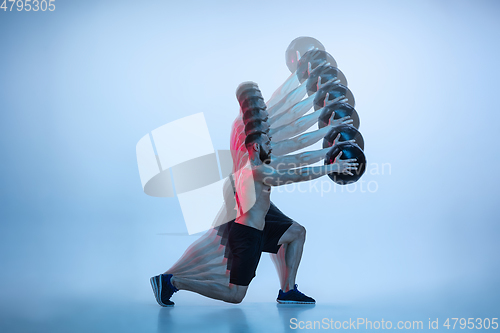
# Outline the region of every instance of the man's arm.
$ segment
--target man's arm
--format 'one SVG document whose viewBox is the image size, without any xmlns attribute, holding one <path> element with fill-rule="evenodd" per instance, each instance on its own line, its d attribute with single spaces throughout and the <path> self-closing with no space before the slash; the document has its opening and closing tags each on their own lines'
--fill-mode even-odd
<svg viewBox="0 0 500 333">
<path fill-rule="evenodd" d="M 292 137 L 303 132 L 312 126 L 317 120 L 323 109 L 318 109 L 320 110 L 315 111 L 296 120 L 292 123 L 275 128 L 270 128 L 269 135 L 276 141 L 281 141 L 288 138 Z"/>
<path fill-rule="evenodd" d="M 298 119 L 294 119 L 291 123 L 275 128 L 271 128 L 269 132 L 269 136 L 272 137 L 275 142 L 278 142 L 287 139 L 303 132 L 311 127 L 315 122 L 316 124 L 318 118 L 321 114 L 325 107 L 338 102 L 345 99 L 344 95 L 326 103 L 326 105 L 322 108 Z M 350 116 L 345 117 L 335 120 L 333 119 L 334 113 L 332 115 L 332 126 L 336 126 L 341 124 L 345 124 L 352 123 L 352 120 L 349 120 Z"/>
<path fill-rule="evenodd" d="M 306 113 L 313 105 L 314 99 L 317 92 L 315 93 L 303 100 L 296 104 L 285 112 L 280 112 L 280 114 L 269 119 L 269 122 L 271 129 L 283 126 L 291 123 Z M 329 93 L 325 96 L 323 108 L 324 107 L 334 103 L 346 101 L 345 96 L 341 96 L 329 102 Z M 336 77 L 331 79 L 325 83 L 321 85 L 321 78 L 319 75 L 317 86 L 317 91 L 323 86 L 327 84 L 334 83 L 338 83 L 341 81 Z"/>
<path fill-rule="evenodd" d="M 277 120 L 272 120 L 272 118 L 278 116 L 287 110 L 294 105 L 301 101 L 306 94 L 307 90 L 307 81 L 303 82 L 303 84 L 297 87 L 298 83 L 298 79 L 296 77 L 296 73 L 291 75 L 294 76 L 296 81 L 295 89 L 290 92 L 286 92 L 286 94 L 280 94 L 276 95 L 276 91 L 271 99 L 267 104 L 268 108 L 267 110 L 270 117 L 270 123 Z M 311 63 L 308 63 L 308 75 L 310 75 L 317 70 L 321 70 L 323 64 L 330 65 L 325 61 L 313 69 L 311 67 Z M 291 77 L 287 81 L 289 80 L 293 81 Z M 281 89 L 280 86 L 277 91 Z M 306 111 L 307 111 L 310 107 Z"/>
<path fill-rule="evenodd" d="M 272 150 L 274 155 L 278 156 L 285 155 L 291 152 L 296 151 L 311 145 L 315 143 L 326 136 L 331 129 L 331 126 L 326 126 L 321 129 L 300 135 L 291 139 L 287 139 L 276 143 L 271 143 Z"/>
<path fill-rule="evenodd" d="M 352 175 L 352 171 L 356 171 L 358 164 L 355 159 L 340 160 L 341 152 L 340 152 L 335 159 L 334 163 L 328 165 L 291 169 L 284 171 L 279 171 L 266 165 L 261 166 L 256 174 L 256 180 L 260 181 L 269 186 L 279 186 L 297 182 L 307 181 L 312 180 L 333 172 L 343 173 Z"/>
<path fill-rule="evenodd" d="M 306 165 L 315 163 L 323 159 L 331 148 L 332 147 L 328 147 L 323 149 L 291 155 L 279 156 L 273 159 L 269 165 L 270 166 L 277 170 L 290 169 L 304 166 Z"/>
<path fill-rule="evenodd" d="M 288 124 L 298 118 L 305 114 L 313 105 L 315 94 L 309 96 L 303 100 L 297 103 L 293 104 L 292 108 L 283 108 L 283 111 L 276 115 L 270 117 L 268 121 L 271 128 L 276 128 Z M 297 89 L 304 87 L 305 91 L 305 83 Z"/>
<path fill-rule="evenodd" d="M 307 91 L 305 83 L 296 88 L 291 92 L 281 99 L 281 100 L 271 107 L 267 109 L 269 116 L 269 122 L 271 126 L 272 121 L 275 121 L 279 115 L 283 113 L 291 107 L 301 101 L 306 94 Z"/>
<path fill-rule="evenodd" d="M 266 104 L 268 109 L 272 107 L 277 103 L 283 99 L 283 97 L 287 95 L 299 85 L 299 82 L 296 73 L 297 72 L 293 72 L 287 79 L 273 94 Z"/>
</svg>

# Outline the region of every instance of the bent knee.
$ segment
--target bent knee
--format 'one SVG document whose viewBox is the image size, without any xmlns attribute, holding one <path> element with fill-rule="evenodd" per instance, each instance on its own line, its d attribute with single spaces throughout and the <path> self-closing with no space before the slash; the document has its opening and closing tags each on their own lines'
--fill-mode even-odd
<svg viewBox="0 0 500 333">
<path fill-rule="evenodd" d="M 244 289 L 240 289 L 233 292 L 229 295 L 228 296 L 224 301 L 230 303 L 234 304 L 238 304 L 241 303 L 244 298 L 246 294 L 246 288 Z"/>
<path fill-rule="evenodd" d="M 241 303 L 245 296 L 246 295 L 235 295 L 237 296 L 233 296 L 230 300 L 229 303 L 236 304 L 237 304 Z"/>
<path fill-rule="evenodd" d="M 306 230 L 304 226 L 300 225 L 300 224 L 295 222 L 292 227 L 294 228 L 294 232 L 298 238 L 300 238 L 305 239 L 306 235 Z"/>
</svg>

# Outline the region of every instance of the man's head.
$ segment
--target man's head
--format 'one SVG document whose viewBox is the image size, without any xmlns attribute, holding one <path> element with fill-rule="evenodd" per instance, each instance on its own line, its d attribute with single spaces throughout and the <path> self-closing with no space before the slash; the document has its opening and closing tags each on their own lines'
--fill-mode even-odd
<svg viewBox="0 0 500 333">
<path fill-rule="evenodd" d="M 254 132 L 246 137 L 245 144 L 247 150 L 251 159 L 252 159 L 257 155 L 261 162 L 268 164 L 270 163 L 271 145 L 271 141 L 267 134 L 263 132 Z"/>
<path fill-rule="evenodd" d="M 245 110 L 256 108 L 265 109 L 267 108 L 263 98 L 259 96 L 251 96 L 244 99 L 241 104 L 241 108 L 242 112 L 245 112 Z"/>
<path fill-rule="evenodd" d="M 268 122 L 264 120 L 260 119 L 257 118 L 246 123 L 245 128 L 245 135 L 249 135 L 256 132 L 262 132 L 268 134 L 269 132 L 270 127 Z"/>
<path fill-rule="evenodd" d="M 236 91 L 236 96 L 241 106 L 245 99 L 252 97 L 258 97 L 262 98 L 262 94 L 258 87 L 258 86 L 255 82 L 247 81 L 249 82 L 244 82 L 239 85 Z"/>
<path fill-rule="evenodd" d="M 246 124 L 249 120 L 253 118 L 257 118 L 265 120 L 269 116 L 266 109 L 267 107 L 261 93 L 256 83 L 252 82 L 244 82 L 238 86 L 236 93 L 240 106 L 240 110 L 243 116 L 243 120 Z"/>
<path fill-rule="evenodd" d="M 248 123 L 253 121 L 259 119 L 263 121 L 267 121 L 269 116 L 267 110 L 258 108 L 252 108 L 254 109 L 249 109 L 244 112 L 243 115 L 243 121 L 245 125 L 245 127 Z"/>
</svg>

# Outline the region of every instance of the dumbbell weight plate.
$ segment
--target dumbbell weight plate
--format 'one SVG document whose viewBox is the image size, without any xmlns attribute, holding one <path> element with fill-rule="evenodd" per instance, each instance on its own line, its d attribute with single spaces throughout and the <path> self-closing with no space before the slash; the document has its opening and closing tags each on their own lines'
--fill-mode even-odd
<svg viewBox="0 0 500 333">
<path fill-rule="evenodd" d="M 350 116 L 353 121 L 351 124 L 353 126 L 357 129 L 359 129 L 360 123 L 359 116 L 356 110 L 352 106 L 347 103 L 334 103 L 336 104 L 331 104 L 323 108 L 322 112 L 318 118 L 318 127 L 321 129 L 329 124 L 329 120 L 333 112 L 335 112 L 334 119 L 339 119 L 348 116 Z"/>
<path fill-rule="evenodd" d="M 327 92 L 329 95 L 329 101 L 339 97 L 343 95 L 348 99 L 347 103 L 353 107 L 355 107 L 355 100 L 353 95 L 351 91 L 345 85 L 339 84 L 330 83 L 321 87 L 316 94 L 314 100 L 314 109 L 317 110 L 321 109 L 324 105 L 325 99 Z"/>
<path fill-rule="evenodd" d="M 325 61 L 334 67 L 337 67 L 337 64 L 335 60 L 328 52 L 321 50 L 312 50 L 307 52 L 300 58 L 298 62 L 296 74 L 298 79 L 301 84 L 309 77 L 308 70 L 308 64 L 311 63 L 311 70 L 315 69 L 318 66 Z"/>
<path fill-rule="evenodd" d="M 340 185 L 347 185 L 355 182 L 361 178 L 365 171 L 366 167 L 366 158 L 362 149 L 357 145 L 353 143 L 347 142 L 342 142 L 332 147 L 330 151 L 326 155 L 324 163 L 327 164 L 332 164 L 339 153 L 342 151 L 342 155 L 340 158 L 341 160 L 352 159 L 356 159 L 356 162 L 359 163 L 357 170 L 351 172 L 354 174 L 352 176 L 347 174 L 339 173 L 330 173 L 328 176 L 336 183 Z"/>
<path fill-rule="evenodd" d="M 355 140 L 355 143 L 364 151 L 364 140 L 360 132 L 353 126 L 347 124 L 343 124 L 335 127 L 332 127 L 328 134 L 324 137 L 323 142 L 323 148 L 327 148 L 333 146 L 333 142 L 340 133 L 339 143 L 344 141 Z"/>
<path fill-rule="evenodd" d="M 307 80 L 307 93 L 309 96 L 316 92 L 318 83 L 318 77 L 321 76 L 321 83 L 324 84 L 330 80 L 336 77 L 344 86 L 347 86 L 347 80 L 344 74 L 337 68 L 330 65 L 325 64 L 317 67 L 311 74 Z"/>
</svg>

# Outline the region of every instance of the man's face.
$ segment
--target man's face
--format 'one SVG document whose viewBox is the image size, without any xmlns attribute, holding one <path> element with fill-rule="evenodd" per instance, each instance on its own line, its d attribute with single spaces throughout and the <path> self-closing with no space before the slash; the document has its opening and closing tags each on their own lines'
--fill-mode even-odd
<svg viewBox="0 0 500 333">
<path fill-rule="evenodd" d="M 269 123 L 266 121 L 261 124 L 262 130 L 264 132 L 267 134 L 269 133 L 270 127 Z"/>
<path fill-rule="evenodd" d="M 259 140 L 260 150 L 259 156 L 261 161 L 264 163 L 269 164 L 270 162 L 270 157 L 272 149 L 271 148 L 271 141 L 269 137 L 265 134 L 262 134 Z"/>
<path fill-rule="evenodd" d="M 259 118 L 265 120 L 263 121 L 267 121 L 269 116 L 267 110 L 268 109 L 261 109 Z"/>
</svg>

